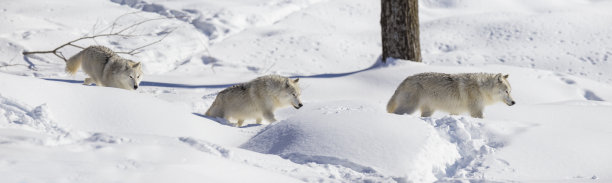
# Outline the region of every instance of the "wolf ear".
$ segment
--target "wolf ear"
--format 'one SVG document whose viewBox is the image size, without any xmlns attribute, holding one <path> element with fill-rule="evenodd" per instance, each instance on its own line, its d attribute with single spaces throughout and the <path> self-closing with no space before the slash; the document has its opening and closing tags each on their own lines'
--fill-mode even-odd
<svg viewBox="0 0 612 183">
<path fill-rule="evenodd" d="M 297 78 L 292 81 L 295 83 L 297 83 L 299 80 L 299 78 Z"/>
<path fill-rule="evenodd" d="M 505 74 L 504 76 L 503 74 L 503 78 L 506 79 L 509 77 L 509 74 Z"/>
<path fill-rule="evenodd" d="M 496 80 L 499 80 L 497 81 L 501 83 L 502 81 L 503 83 L 503 75 L 500 73 L 499 73 L 495 75 Z"/>
<path fill-rule="evenodd" d="M 141 62 L 137 62 L 136 64 L 132 65 L 132 68 L 137 68 L 141 66 Z"/>
</svg>

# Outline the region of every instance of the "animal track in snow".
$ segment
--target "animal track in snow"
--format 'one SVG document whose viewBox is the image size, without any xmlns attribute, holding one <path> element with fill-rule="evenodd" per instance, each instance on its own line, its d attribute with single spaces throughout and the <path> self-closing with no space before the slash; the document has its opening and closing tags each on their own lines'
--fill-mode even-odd
<svg viewBox="0 0 612 183">
<path fill-rule="evenodd" d="M 591 90 L 585 89 L 584 91 L 584 95 L 585 99 L 593 101 L 605 101 L 597 95 L 592 91 Z"/>
<path fill-rule="evenodd" d="M 200 140 L 188 137 L 180 137 L 179 140 L 184 143 L 187 144 L 196 149 L 203 152 L 210 153 L 210 154 L 226 158 L 230 158 L 232 152 L 228 149 L 215 144 Z"/>
<path fill-rule="evenodd" d="M 505 143 L 494 138 L 496 135 L 489 131 L 484 127 L 484 123 L 477 121 L 470 120 L 465 117 L 448 116 L 438 119 L 426 117 L 421 119 L 434 127 L 438 132 L 442 136 L 457 146 L 458 151 L 461 156 L 455 163 L 447 168 L 445 178 L 480 178 L 484 177 L 484 170 L 487 169 L 483 165 L 487 155 L 491 154 L 498 149 L 503 147 Z"/>
</svg>

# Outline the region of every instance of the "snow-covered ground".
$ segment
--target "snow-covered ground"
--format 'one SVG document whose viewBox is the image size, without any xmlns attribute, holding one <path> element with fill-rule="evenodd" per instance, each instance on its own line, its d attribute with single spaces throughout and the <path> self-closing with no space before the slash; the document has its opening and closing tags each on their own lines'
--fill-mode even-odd
<svg viewBox="0 0 612 183">
<path fill-rule="evenodd" d="M 0 182 L 357 182 L 444 182 L 463 181 L 520 182 L 612 182 L 612 172 L 612 73 L 612 2 L 589 0 L 554 1 L 550 0 L 420 0 L 420 9 L 423 64 L 391 59 L 387 64 L 377 63 L 381 50 L 379 23 L 380 1 L 356 0 L 238 0 L 216 1 L 115 0 L 49 1 L 2 1 L 0 8 L 0 149 Z M 485 108 L 484 120 L 438 112 L 430 118 L 385 113 L 386 103 L 399 83 L 407 76 L 428 71 L 452 73 L 473 72 L 508 73 L 517 105 L 510 107 L 500 103 Z M 102 44 L 117 50 L 127 50 L 147 44 L 171 32 L 162 42 L 146 48 L 139 54 L 122 56 L 144 62 L 145 76 L 138 91 L 80 85 L 86 74 L 70 76 L 64 73 L 64 61 L 52 55 L 22 56 L 21 51 L 49 50 L 76 38 L 127 26 L 134 22 L 161 17 L 168 18 L 144 23 L 129 33 L 137 37 L 113 37 L 82 41 L 78 45 Z M 278 123 L 257 125 L 251 120 L 246 127 L 236 128 L 223 121 L 202 116 L 222 88 L 266 74 L 278 74 L 300 78 L 304 107 L 300 109 L 287 108 L 276 111 Z M 68 47 L 60 51 L 68 58 L 80 49 Z M 122 15 L 114 28 L 108 29 Z"/>
</svg>

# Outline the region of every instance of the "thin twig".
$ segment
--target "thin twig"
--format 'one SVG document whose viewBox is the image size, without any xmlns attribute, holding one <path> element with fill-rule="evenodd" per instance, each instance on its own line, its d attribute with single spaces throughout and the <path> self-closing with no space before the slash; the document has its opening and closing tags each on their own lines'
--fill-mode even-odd
<svg viewBox="0 0 612 183">
<path fill-rule="evenodd" d="M 99 23 L 100 23 L 100 19 L 97 19 L 96 22 L 92 27 L 91 34 L 94 35 L 96 34 L 96 30 Z M 93 40 L 95 44 L 99 44 L 96 39 L 93 39 Z"/>
<path fill-rule="evenodd" d="M 124 14 L 118 17 L 114 20 L 112 26 L 111 24 L 109 33 L 112 33 L 114 31 L 115 27 L 117 24 L 117 23 L 119 20 L 120 19 L 125 16 L 133 14 L 137 14 L 141 12 L 139 11 L 134 11 L 136 12 L 132 12 Z M 100 32 L 103 32 L 105 30 L 107 29 L 105 29 Z"/>
<path fill-rule="evenodd" d="M 125 54 L 134 55 L 140 53 L 135 51 L 140 50 L 144 48 L 158 43 L 162 41 L 169 35 L 177 29 L 178 28 L 174 28 L 168 32 L 161 38 L 155 41 L 141 46 L 133 49 L 129 51 L 125 52 L 117 52 L 115 53 L 121 54 Z"/>
<path fill-rule="evenodd" d="M 138 22 L 127 27 L 115 33 L 117 34 L 121 34 L 121 33 L 134 27 L 142 24 L 148 22 L 152 21 L 166 19 L 170 19 L 167 17 L 160 17 L 162 18 L 149 19 L 142 21 Z"/>
<path fill-rule="evenodd" d="M 66 62 L 68 62 L 66 58 L 59 50 L 67 46 L 70 46 L 82 49 L 86 49 L 84 47 L 73 44 L 79 41 L 87 39 L 92 39 L 96 42 L 95 38 L 102 37 L 111 37 L 115 36 L 124 38 L 124 39 L 132 37 L 140 36 L 141 35 L 125 34 L 123 33 L 127 31 L 132 29 L 142 24 L 153 21 L 165 19 L 169 19 L 169 17 L 165 17 L 149 19 L 143 20 L 130 25 L 116 32 L 113 32 L 118 21 L 123 17 L 130 14 L 135 14 L 139 12 L 132 12 L 130 13 L 124 14 L 116 18 L 112 25 L 110 26 L 110 32 L 105 34 L 95 34 L 95 31 L 94 31 L 92 36 L 84 36 L 68 42 L 59 46 L 52 50 L 44 51 L 26 51 L 22 52 L 24 56 L 32 54 L 48 54 L 52 53 Z M 119 53 L 123 53 L 133 55 L 139 53 L 138 50 L 152 45 L 160 42 L 166 38 L 169 34 L 173 32 L 177 28 L 174 28 L 160 39 L 131 50 L 127 52 L 116 52 Z M 109 28 L 106 28 L 100 32 L 102 32 Z M 96 26 L 94 25 L 94 30 Z"/>
</svg>

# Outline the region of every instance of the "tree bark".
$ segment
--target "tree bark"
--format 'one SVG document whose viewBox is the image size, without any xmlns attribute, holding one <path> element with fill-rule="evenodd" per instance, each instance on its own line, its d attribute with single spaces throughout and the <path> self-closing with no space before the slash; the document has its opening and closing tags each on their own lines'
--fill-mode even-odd
<svg viewBox="0 0 612 183">
<path fill-rule="evenodd" d="M 393 58 L 409 60 L 417 62 L 422 62 L 420 47 L 418 9 L 418 0 L 381 0 L 382 5 L 381 8 L 381 18 L 380 22 L 381 26 L 382 42 L 383 51 L 382 56 L 382 61 L 385 62 L 387 58 Z"/>
</svg>

